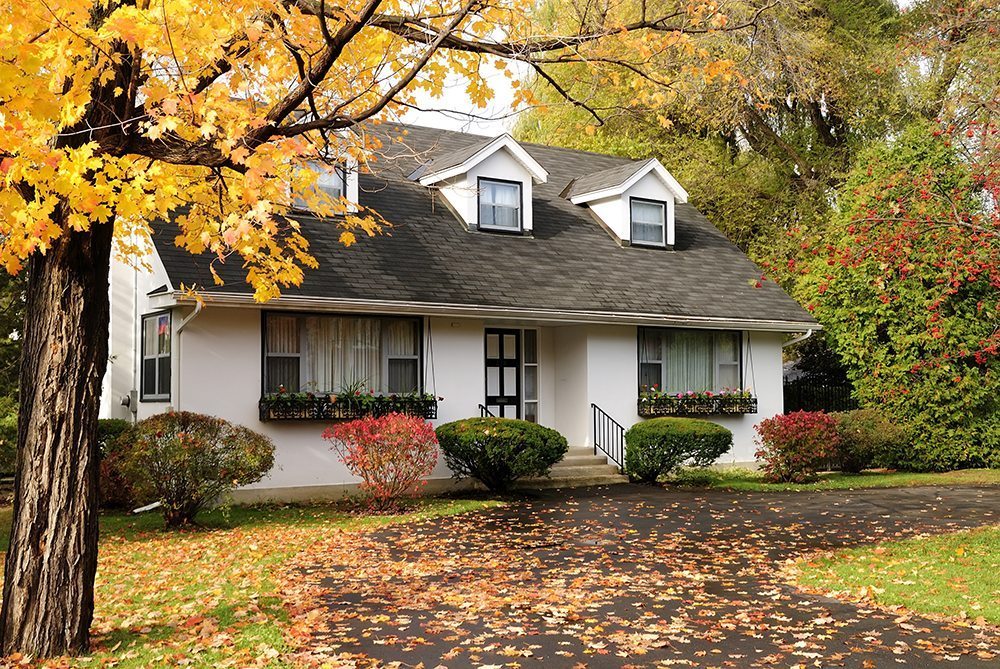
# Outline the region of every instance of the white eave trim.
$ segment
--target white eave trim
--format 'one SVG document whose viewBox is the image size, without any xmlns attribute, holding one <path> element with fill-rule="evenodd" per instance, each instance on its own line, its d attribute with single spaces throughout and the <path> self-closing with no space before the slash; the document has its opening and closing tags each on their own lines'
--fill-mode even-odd
<svg viewBox="0 0 1000 669">
<path fill-rule="evenodd" d="M 571 197 L 570 201 L 576 205 L 583 204 L 597 200 L 620 196 L 628 190 L 647 174 L 654 172 L 678 203 L 688 203 L 688 193 L 657 159 L 651 158 L 622 183 L 615 186 L 577 194 Z"/>
<path fill-rule="evenodd" d="M 636 325 L 714 329 L 748 330 L 782 332 L 799 332 L 822 329 L 818 323 L 806 321 L 786 321 L 751 319 L 736 319 L 577 310 L 554 310 L 478 305 L 461 305 L 442 303 L 399 302 L 387 300 L 342 299 L 301 296 L 286 296 L 277 298 L 265 304 L 255 302 L 250 293 L 229 293 L 206 291 L 198 294 L 210 306 L 248 307 L 277 310 L 322 311 L 358 313 L 404 314 L 408 315 L 543 321 L 566 324 L 570 323 Z M 193 297 L 178 291 L 157 296 L 155 307 L 162 308 L 195 301 Z"/>
<path fill-rule="evenodd" d="M 424 186 L 430 186 L 442 181 L 465 174 L 488 157 L 500 150 L 505 149 L 528 171 L 535 183 L 546 183 L 548 179 L 548 173 L 535 159 L 508 134 L 503 134 L 484 146 L 472 156 L 460 164 L 440 171 L 433 171 L 433 163 L 430 172 L 420 175 L 418 179 L 419 183 Z"/>
</svg>

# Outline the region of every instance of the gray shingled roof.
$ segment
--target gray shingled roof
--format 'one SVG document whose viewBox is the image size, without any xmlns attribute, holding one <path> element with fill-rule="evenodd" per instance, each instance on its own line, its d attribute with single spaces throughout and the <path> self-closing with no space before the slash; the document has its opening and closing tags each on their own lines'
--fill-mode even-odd
<svg viewBox="0 0 1000 669">
<path fill-rule="evenodd" d="M 565 198 L 570 199 L 575 196 L 600 190 L 612 188 L 622 185 L 637 172 L 649 163 L 649 159 L 641 161 L 629 161 L 615 168 L 602 170 L 575 178 L 565 189 L 561 195 Z"/>
<path fill-rule="evenodd" d="M 481 137 L 448 131 L 408 126 L 404 146 L 385 142 L 395 154 L 376 163 L 380 173 L 360 175 L 361 203 L 377 210 L 394 225 L 389 236 L 363 239 L 348 249 L 338 243 L 339 230 L 332 222 L 297 216 L 320 267 L 307 272 L 302 286 L 285 290 L 284 295 L 533 309 L 645 314 L 652 316 L 699 317 L 813 323 L 813 318 L 775 284 L 767 280 L 759 289 L 752 285 L 762 272 L 700 213 L 687 203 L 676 207 L 676 243 L 673 251 L 619 246 L 582 206 L 574 205 L 559 195 L 571 181 L 585 175 L 621 170 L 635 163 L 626 159 L 541 145 L 522 145 L 550 174 L 548 183 L 533 186 L 534 228 L 532 237 L 468 231 L 436 193 L 406 178 L 417 166 L 418 157 L 437 151 L 456 152 L 484 143 Z M 215 287 L 209 272 L 209 255 L 193 256 L 172 244 L 176 233 L 165 226 L 153 238 L 174 288 L 183 283 L 233 294 L 249 292 L 239 260 L 217 268 L 227 283 Z M 401 126 L 384 125 L 383 131 L 400 132 Z"/>
<path fill-rule="evenodd" d="M 432 159 L 419 166 L 410 176 L 411 179 L 417 179 L 426 174 L 437 173 L 461 165 L 478 152 L 492 142 L 496 138 L 486 138 L 482 141 L 473 143 L 455 150 L 444 152 L 438 152 L 433 155 Z"/>
</svg>

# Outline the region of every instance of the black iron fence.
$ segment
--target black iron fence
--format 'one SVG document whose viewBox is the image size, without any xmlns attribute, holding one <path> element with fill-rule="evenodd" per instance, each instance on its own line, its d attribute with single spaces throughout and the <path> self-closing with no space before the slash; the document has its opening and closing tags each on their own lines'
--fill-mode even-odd
<svg viewBox="0 0 1000 669">
<path fill-rule="evenodd" d="M 822 411 L 829 412 L 846 411 L 857 409 L 858 405 L 852 394 L 852 387 L 848 385 L 831 385 L 796 382 L 784 384 L 784 407 L 785 413 L 797 411 Z"/>
</svg>

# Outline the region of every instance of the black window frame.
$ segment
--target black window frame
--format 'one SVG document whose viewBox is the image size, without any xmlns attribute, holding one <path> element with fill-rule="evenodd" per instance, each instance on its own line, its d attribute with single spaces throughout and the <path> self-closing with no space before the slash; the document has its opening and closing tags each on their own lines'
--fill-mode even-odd
<svg viewBox="0 0 1000 669">
<path fill-rule="evenodd" d="M 141 402 L 170 402 L 172 393 L 172 363 L 173 345 L 172 312 L 168 310 L 158 310 L 160 311 L 146 313 L 141 315 L 139 333 L 140 340 L 139 389 L 139 398 Z M 160 391 L 159 360 L 165 357 L 168 361 L 168 375 L 166 393 L 159 393 L 147 394 L 145 390 L 146 373 L 145 368 L 146 356 L 146 321 L 153 319 L 158 319 L 164 315 L 167 316 L 169 333 L 169 350 L 165 355 L 158 352 L 148 358 L 156 360 L 154 386 Z"/>
<path fill-rule="evenodd" d="M 714 358 L 717 347 L 714 337 L 719 334 L 736 334 L 737 354 L 738 366 L 737 373 L 740 390 L 743 390 L 745 376 L 744 342 L 746 333 L 742 330 L 738 330 L 702 328 L 680 328 L 649 326 L 638 326 L 636 330 L 636 347 L 637 393 L 643 393 L 642 372 L 642 365 L 651 363 L 643 360 L 643 350 L 642 346 L 644 330 L 669 331 L 693 331 L 713 334 L 713 385 L 715 385 L 718 374 L 719 361 Z M 665 373 L 667 361 L 661 357 L 659 363 L 661 371 L 658 387 L 662 391 L 666 391 L 665 384 L 666 378 Z M 721 388 L 712 388 L 710 392 L 721 392 Z"/>
<path fill-rule="evenodd" d="M 261 360 L 260 389 L 262 398 L 272 394 L 276 391 L 268 391 L 267 364 L 269 358 L 267 347 L 268 337 L 267 328 L 269 316 L 321 317 L 350 318 L 363 318 L 405 320 L 416 323 L 417 329 L 417 386 L 416 393 L 425 393 L 425 317 L 389 314 L 349 313 L 278 310 L 261 310 L 261 345 L 260 356 Z M 387 362 L 390 358 L 380 351 L 380 366 L 383 373 L 387 373 Z M 286 388 L 286 392 L 292 393 L 301 392 L 313 392 L 301 390 L 301 376 L 300 379 L 300 389 Z M 399 395 L 407 393 L 398 393 L 382 392 L 379 388 L 378 393 L 387 396 L 394 394 Z M 301 350 L 298 355 L 299 359 L 306 353 Z M 391 358 L 402 359 L 400 355 Z M 316 391 L 321 394 L 326 391 Z"/>
<path fill-rule="evenodd" d="M 669 211 L 667 201 L 647 198 L 635 197 L 629 197 L 630 241 L 630 245 L 642 247 L 660 249 L 669 248 L 667 241 L 667 231 Z M 653 204 L 660 205 L 663 211 L 662 228 L 662 243 L 657 243 L 645 241 L 635 241 L 635 223 L 633 213 L 633 204 L 637 202 L 648 204 Z"/>
<path fill-rule="evenodd" d="M 485 231 L 512 234 L 523 234 L 524 226 L 524 185 L 521 181 L 501 179 L 497 178 L 477 176 L 477 190 L 476 211 L 477 229 Z M 482 187 L 484 182 L 517 186 L 518 190 L 518 225 L 516 229 L 493 225 L 484 225 L 482 222 Z"/>
</svg>

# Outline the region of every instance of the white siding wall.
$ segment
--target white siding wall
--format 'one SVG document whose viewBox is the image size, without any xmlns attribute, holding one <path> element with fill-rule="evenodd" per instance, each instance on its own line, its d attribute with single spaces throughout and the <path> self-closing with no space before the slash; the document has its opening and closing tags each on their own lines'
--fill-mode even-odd
<svg viewBox="0 0 1000 669">
<path fill-rule="evenodd" d="M 190 307 L 174 313 L 174 386 L 170 402 L 139 403 L 139 418 L 172 408 L 212 414 L 246 425 L 270 436 L 277 444 L 277 466 L 256 488 L 297 488 L 321 493 L 321 487 L 355 482 L 320 436 L 325 426 L 319 423 L 259 422 L 256 406 L 261 392 L 261 312 L 257 309 L 228 308 L 208 305 L 179 336 L 175 330 Z M 635 326 L 570 325 L 540 328 L 540 423 L 559 429 L 574 446 L 591 445 L 591 401 L 627 427 L 639 420 L 636 410 L 637 372 L 637 334 Z M 438 423 L 478 415 L 484 392 L 483 327 L 521 327 L 515 324 L 487 323 L 482 320 L 431 318 L 425 320 L 425 387 L 440 396 Z M 758 414 L 717 419 L 734 432 L 735 448 L 722 462 L 750 462 L 753 458 L 753 424 L 782 411 L 781 334 L 756 332 L 744 338 L 748 384 L 753 380 L 761 408 Z M 114 361 L 105 382 L 113 405 L 131 387 L 131 343 L 139 324 L 123 330 L 129 309 L 116 302 L 116 328 L 112 335 Z M 126 410 L 111 406 L 103 415 L 127 416 Z M 443 479 L 451 476 L 442 463 L 433 477 Z M 144 292 L 140 292 L 139 314 L 149 306 Z"/>
</svg>

